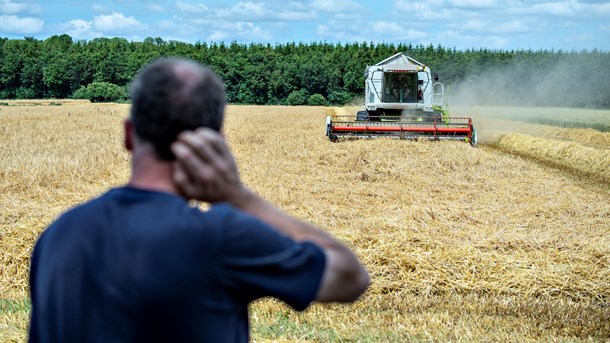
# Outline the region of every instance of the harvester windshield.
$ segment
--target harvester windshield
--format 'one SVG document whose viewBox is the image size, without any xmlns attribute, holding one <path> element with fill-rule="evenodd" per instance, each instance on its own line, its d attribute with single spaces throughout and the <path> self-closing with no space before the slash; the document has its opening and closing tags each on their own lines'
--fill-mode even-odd
<svg viewBox="0 0 610 343">
<path fill-rule="evenodd" d="M 400 103 L 417 102 L 420 97 L 418 96 L 420 92 L 417 73 L 411 72 L 394 72 L 384 74 L 384 81 L 383 79 L 384 90 L 382 102 L 393 103 Z"/>
</svg>

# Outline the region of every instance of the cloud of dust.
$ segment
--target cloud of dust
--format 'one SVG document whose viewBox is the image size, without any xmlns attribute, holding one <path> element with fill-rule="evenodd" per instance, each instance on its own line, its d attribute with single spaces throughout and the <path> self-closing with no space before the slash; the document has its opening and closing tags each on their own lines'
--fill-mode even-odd
<svg viewBox="0 0 610 343">
<path fill-rule="evenodd" d="M 446 90 L 447 104 L 460 107 L 459 114 L 468 115 L 474 118 L 480 142 L 489 142 L 499 138 L 498 132 L 512 132 L 520 124 L 515 122 L 491 120 L 501 118 L 509 118 L 515 114 L 515 107 L 559 107 L 582 108 L 610 108 L 610 62 L 607 54 L 560 54 L 556 53 L 519 60 L 514 60 L 503 66 L 494 68 L 482 68 L 457 84 L 451 84 Z M 519 110 L 519 118 L 536 115 L 536 111 L 527 111 Z M 489 111 L 491 106 L 499 108 Z"/>
</svg>

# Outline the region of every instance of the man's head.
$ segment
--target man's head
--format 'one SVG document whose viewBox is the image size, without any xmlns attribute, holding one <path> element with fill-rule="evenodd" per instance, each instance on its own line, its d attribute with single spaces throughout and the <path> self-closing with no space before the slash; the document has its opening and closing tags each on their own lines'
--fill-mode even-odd
<svg viewBox="0 0 610 343">
<path fill-rule="evenodd" d="M 137 138 L 152 145 L 158 157 L 163 160 L 170 161 L 176 159 L 169 148 L 180 132 L 206 126 L 219 132 L 222 126 L 226 101 L 223 83 L 212 70 L 193 61 L 171 58 L 164 58 L 156 61 L 146 66 L 138 73 L 131 86 L 131 94 L 132 104 L 130 117 Z"/>
</svg>

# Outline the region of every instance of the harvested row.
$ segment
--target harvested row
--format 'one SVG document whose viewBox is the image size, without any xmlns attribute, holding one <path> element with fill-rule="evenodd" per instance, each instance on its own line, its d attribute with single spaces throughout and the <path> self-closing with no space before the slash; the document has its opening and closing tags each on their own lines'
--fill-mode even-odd
<svg viewBox="0 0 610 343">
<path fill-rule="evenodd" d="M 493 143 L 499 140 L 505 133 L 518 133 L 526 135 L 550 140 L 572 142 L 597 149 L 608 150 L 610 146 L 610 132 L 602 132 L 589 128 L 585 129 L 579 128 L 565 128 L 536 124 L 518 123 L 499 119 L 493 120 L 486 118 L 478 118 L 476 123 L 482 134 L 482 139 L 484 143 Z"/>
<path fill-rule="evenodd" d="M 492 118 L 496 120 L 507 120 L 511 121 L 516 125 L 520 123 L 534 123 L 549 125 L 554 125 L 554 127 L 571 128 L 587 128 L 606 129 L 610 127 L 610 111 L 606 110 L 579 109 L 573 108 L 555 108 L 533 107 L 500 107 L 484 106 L 462 107 L 458 106 L 450 108 L 453 114 L 466 114 L 478 118 Z M 606 132 L 608 130 L 601 130 Z"/>
<path fill-rule="evenodd" d="M 517 128 L 517 132 L 525 133 L 529 135 L 558 140 L 571 141 L 603 149 L 609 149 L 610 145 L 610 132 L 601 132 L 593 129 L 563 128 L 533 124 L 523 124 Z"/>
<path fill-rule="evenodd" d="M 535 160 L 556 168 L 563 169 L 578 175 L 582 175 L 606 185 L 610 187 L 610 149 L 598 149 L 582 145 L 577 143 L 540 138 L 516 133 L 504 134 L 497 142 L 490 145 L 507 152 Z"/>
</svg>

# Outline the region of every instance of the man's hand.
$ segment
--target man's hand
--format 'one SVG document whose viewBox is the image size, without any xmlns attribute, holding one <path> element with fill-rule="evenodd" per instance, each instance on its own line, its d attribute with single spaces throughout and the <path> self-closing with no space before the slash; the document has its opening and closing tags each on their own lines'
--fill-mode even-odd
<svg viewBox="0 0 610 343">
<path fill-rule="evenodd" d="M 170 147 L 177 158 L 173 165 L 174 169 L 173 177 L 176 184 L 184 195 L 190 198 L 210 203 L 226 201 L 232 203 L 238 201 L 244 191 L 244 187 L 240 180 L 235 161 L 223 137 L 216 131 L 206 128 L 202 128 L 195 131 L 182 132 Z"/>
</svg>

